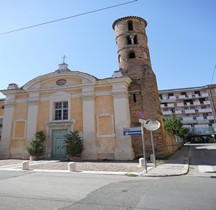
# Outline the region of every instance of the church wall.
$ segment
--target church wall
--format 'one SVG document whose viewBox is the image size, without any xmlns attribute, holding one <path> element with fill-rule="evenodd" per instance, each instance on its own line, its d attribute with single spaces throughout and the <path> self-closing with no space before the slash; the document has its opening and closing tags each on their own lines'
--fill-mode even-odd
<svg viewBox="0 0 216 210">
<path fill-rule="evenodd" d="M 24 99 L 28 98 L 29 94 L 23 93 L 25 94 L 18 94 L 15 96 L 15 100 Z"/>
<path fill-rule="evenodd" d="M 115 136 L 114 123 L 114 109 L 113 96 L 109 95 L 105 95 L 101 96 L 96 96 L 95 99 L 95 105 L 96 125 L 96 143 L 97 153 L 98 159 L 114 159 L 115 145 L 116 140 Z M 101 90 L 103 89 L 102 87 Z"/>
<path fill-rule="evenodd" d="M 23 119 L 27 119 L 28 110 L 28 106 L 27 103 L 18 103 L 14 105 L 14 120 Z"/>
<path fill-rule="evenodd" d="M 71 118 L 74 119 L 75 119 L 75 125 L 74 130 L 78 130 L 79 132 L 83 132 L 83 118 L 82 109 L 83 111 L 82 99 L 80 98 L 72 98 L 71 101 Z"/>
<path fill-rule="evenodd" d="M 38 107 L 38 113 L 37 126 L 37 130 L 40 131 L 46 131 L 46 122 L 49 121 L 50 115 L 50 101 L 48 100 L 46 101 L 40 101 Z"/>
<path fill-rule="evenodd" d="M 10 150 L 9 157 L 12 158 L 23 158 L 23 154 L 24 155 L 26 151 L 25 150 L 26 144 L 26 140 L 24 139 L 21 139 L 17 140 L 11 140 L 10 143 Z"/>
<path fill-rule="evenodd" d="M 11 158 L 22 158 L 24 153 L 25 153 L 26 139 L 26 131 L 28 107 L 27 103 L 18 103 L 14 105 L 14 115 L 11 128 L 11 140 L 9 146 L 10 149 L 8 150 L 10 151 L 9 156 Z M 23 95 L 18 95 L 17 99 L 24 99 Z"/>
</svg>

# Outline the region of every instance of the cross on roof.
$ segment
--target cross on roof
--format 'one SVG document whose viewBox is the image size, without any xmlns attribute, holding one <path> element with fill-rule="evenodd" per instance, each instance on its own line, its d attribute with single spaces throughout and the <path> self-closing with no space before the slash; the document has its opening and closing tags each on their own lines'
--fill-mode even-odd
<svg viewBox="0 0 216 210">
<path fill-rule="evenodd" d="M 65 55 L 61 58 L 63 58 L 63 63 L 65 63 L 65 58 L 67 58 Z"/>
</svg>

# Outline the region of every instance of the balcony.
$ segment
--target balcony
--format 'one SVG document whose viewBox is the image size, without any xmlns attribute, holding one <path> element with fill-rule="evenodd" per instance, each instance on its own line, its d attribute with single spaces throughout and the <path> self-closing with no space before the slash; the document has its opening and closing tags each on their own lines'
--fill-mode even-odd
<svg viewBox="0 0 216 210">
<path fill-rule="evenodd" d="M 186 109 L 188 110 L 184 110 L 185 114 L 188 114 L 195 113 L 195 110 L 193 109 Z"/>
<path fill-rule="evenodd" d="M 193 121 L 195 119 L 192 117 L 183 117 L 182 120 L 185 121 Z"/>
<path fill-rule="evenodd" d="M 179 99 L 183 99 L 187 98 L 186 95 L 179 95 Z"/>
<path fill-rule="evenodd" d="M 210 120 L 214 120 L 214 116 L 207 116 L 207 119 Z"/>
<path fill-rule="evenodd" d="M 196 105 L 200 105 L 200 102 L 196 101 L 194 101 L 193 104 Z"/>
<path fill-rule="evenodd" d="M 191 126 L 192 125 L 183 125 L 184 128 L 189 128 L 190 130 Z"/>
<path fill-rule="evenodd" d="M 207 108 L 205 109 L 198 109 L 198 112 L 201 113 L 212 113 L 212 109 L 211 108 Z"/>
<path fill-rule="evenodd" d="M 175 114 L 182 114 L 182 110 L 177 110 L 176 109 Z"/>
<path fill-rule="evenodd" d="M 166 105 L 169 107 L 174 107 L 174 104 L 170 104 L 172 103 Z"/>
<path fill-rule="evenodd" d="M 209 124 L 209 120 L 204 119 L 202 120 L 197 120 L 197 123 L 200 124 Z"/>
<path fill-rule="evenodd" d="M 191 95 L 192 94 L 188 95 L 188 98 L 198 98 L 200 96 L 197 94 L 193 94 Z"/>
<path fill-rule="evenodd" d="M 183 120 L 181 121 L 183 125 L 192 124 L 197 123 L 197 121 L 195 120 Z"/>
<path fill-rule="evenodd" d="M 170 101 L 171 100 L 175 100 L 176 98 L 176 96 L 169 96 Z"/>
<path fill-rule="evenodd" d="M 171 115 L 172 113 L 172 111 L 162 111 L 163 115 Z"/>
<path fill-rule="evenodd" d="M 177 103 L 177 107 L 180 107 L 185 105 L 182 103 Z"/>
<path fill-rule="evenodd" d="M 204 101 L 205 106 L 206 105 L 210 105 L 210 101 Z"/>
<path fill-rule="evenodd" d="M 209 128 L 209 125 L 207 124 L 199 124 L 195 125 L 195 128 Z"/>
<path fill-rule="evenodd" d="M 209 97 L 209 94 L 207 93 L 201 93 L 201 96 L 204 97 Z"/>
<path fill-rule="evenodd" d="M 168 97 L 164 97 L 160 98 L 160 102 L 162 103 L 169 102 L 175 102 L 176 101 L 176 97 L 175 96 L 172 96 Z M 171 99 L 171 97 L 172 97 L 172 98 Z M 173 97 L 174 97 L 174 98 L 173 99 Z"/>
</svg>

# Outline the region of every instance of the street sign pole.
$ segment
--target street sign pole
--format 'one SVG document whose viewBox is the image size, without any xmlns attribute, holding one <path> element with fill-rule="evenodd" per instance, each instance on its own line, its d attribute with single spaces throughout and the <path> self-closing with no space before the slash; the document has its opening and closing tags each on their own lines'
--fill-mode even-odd
<svg viewBox="0 0 216 210">
<path fill-rule="evenodd" d="M 150 131 L 151 137 L 152 150 L 154 161 L 155 169 L 156 167 L 156 162 L 155 151 L 154 144 L 152 131 Z"/>
<path fill-rule="evenodd" d="M 145 148 L 144 135 L 144 129 L 141 125 L 142 142 L 143 150 L 144 163 L 144 167 L 147 175 L 147 168 L 146 155 Z"/>
</svg>

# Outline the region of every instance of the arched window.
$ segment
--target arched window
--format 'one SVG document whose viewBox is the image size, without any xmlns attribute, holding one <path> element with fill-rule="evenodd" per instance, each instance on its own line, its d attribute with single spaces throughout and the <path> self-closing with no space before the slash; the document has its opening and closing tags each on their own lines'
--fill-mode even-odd
<svg viewBox="0 0 216 210">
<path fill-rule="evenodd" d="M 133 23 L 130 19 L 128 22 L 128 30 L 133 30 Z"/>
<path fill-rule="evenodd" d="M 130 51 L 128 55 L 128 58 L 131 59 L 135 58 L 136 57 L 134 51 Z"/>
</svg>

